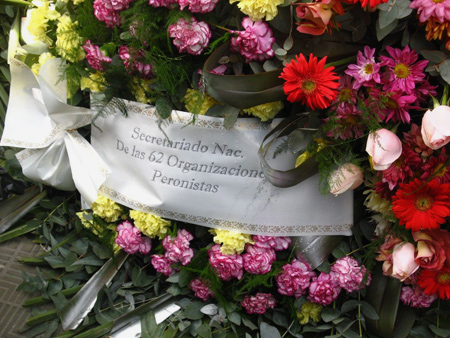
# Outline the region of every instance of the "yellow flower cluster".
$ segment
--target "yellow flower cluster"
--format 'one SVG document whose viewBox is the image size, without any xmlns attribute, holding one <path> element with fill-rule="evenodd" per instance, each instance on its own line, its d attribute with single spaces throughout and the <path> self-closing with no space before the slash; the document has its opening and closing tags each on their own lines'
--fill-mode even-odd
<svg viewBox="0 0 450 338">
<path fill-rule="evenodd" d="M 38 75 L 41 67 L 42 66 L 49 60 L 55 57 L 49 52 L 44 52 L 46 53 L 42 53 L 39 57 L 39 62 L 33 64 L 31 70 L 37 75 Z"/>
<path fill-rule="evenodd" d="M 138 102 L 146 104 L 150 104 L 153 103 L 152 99 L 148 97 L 147 93 L 148 94 L 150 90 L 149 84 L 153 81 L 151 80 L 145 79 L 141 79 L 134 77 L 131 85 L 132 87 L 132 92 Z"/>
<path fill-rule="evenodd" d="M 246 243 L 254 244 L 251 238 L 251 235 L 239 233 L 240 232 L 215 229 L 211 229 L 210 232 L 215 235 L 213 239 L 216 244 L 222 244 L 220 250 L 222 254 L 231 255 L 236 253 L 238 254 L 242 253 L 245 247 Z"/>
<path fill-rule="evenodd" d="M 308 323 L 310 318 L 315 322 L 319 322 L 322 309 L 322 306 L 307 301 L 302 305 L 301 309 L 301 313 L 297 312 L 297 317 L 300 321 L 300 325 L 304 325 Z"/>
<path fill-rule="evenodd" d="M 59 55 L 63 58 L 71 62 L 75 62 L 80 61 L 84 59 L 86 55 L 82 47 L 83 42 L 82 38 L 76 31 L 78 24 L 77 20 L 73 23 L 69 15 L 65 15 L 59 18 L 56 33 L 57 34 L 56 49 Z"/>
<path fill-rule="evenodd" d="M 97 93 L 100 92 L 104 91 L 105 87 L 105 79 L 102 74 L 103 73 L 97 72 L 93 73 L 90 73 L 89 78 L 83 77 L 81 78 L 80 82 L 80 86 L 81 90 L 83 90 L 87 88 L 91 90 L 91 92 Z"/>
<path fill-rule="evenodd" d="M 189 112 L 196 114 L 203 115 L 214 105 L 218 104 L 218 101 L 217 101 L 206 93 L 204 94 L 197 90 L 191 89 L 187 89 L 184 99 L 186 108 Z"/>
<path fill-rule="evenodd" d="M 267 103 L 263 104 L 253 107 L 245 109 L 243 109 L 243 113 L 249 114 L 259 118 L 264 122 L 274 118 L 279 112 L 283 107 L 283 103 L 281 101 L 277 101 L 275 102 Z"/>
<path fill-rule="evenodd" d="M 30 20 L 27 28 L 30 34 L 34 36 L 35 40 L 42 42 L 50 46 L 53 42 L 51 38 L 47 36 L 46 32 L 48 31 L 48 24 L 49 20 L 57 20 L 60 16 L 59 12 L 53 9 L 50 9 L 50 3 L 47 1 L 41 1 L 36 8 L 33 8 L 30 12 Z"/>
<path fill-rule="evenodd" d="M 91 208 L 94 213 L 105 220 L 107 222 L 114 222 L 118 220 L 122 215 L 124 211 L 122 206 L 121 206 L 105 196 L 99 195 L 96 201 L 93 203 Z"/>
<path fill-rule="evenodd" d="M 167 234 L 168 229 L 166 229 L 170 226 L 171 222 L 153 214 L 142 212 L 134 210 L 130 210 L 130 216 L 134 221 L 134 225 L 145 235 L 151 238 L 155 238 L 157 236 L 161 238 Z"/>
<path fill-rule="evenodd" d="M 107 224 L 106 228 L 101 229 L 101 232 L 99 229 L 99 225 L 95 226 L 93 221 L 94 220 L 89 220 L 90 217 L 92 219 L 92 215 L 85 211 L 83 211 L 76 213 L 76 214 L 81 221 L 82 225 L 87 229 L 89 230 L 95 235 L 101 238 L 103 238 L 105 233 L 105 231 L 111 231 L 116 234 L 116 235 L 112 240 L 111 246 L 114 253 L 118 252 L 120 249 L 120 245 L 116 244 L 114 240 L 117 235 L 117 233 L 115 229 L 116 229 L 116 225 L 111 223 Z"/>
<path fill-rule="evenodd" d="M 278 13 L 277 5 L 278 6 L 284 3 L 284 0 L 234 0 L 230 0 L 230 4 L 239 1 L 238 7 L 242 12 L 250 17 L 254 21 L 258 21 L 264 19 L 268 21 L 273 19 Z"/>
</svg>

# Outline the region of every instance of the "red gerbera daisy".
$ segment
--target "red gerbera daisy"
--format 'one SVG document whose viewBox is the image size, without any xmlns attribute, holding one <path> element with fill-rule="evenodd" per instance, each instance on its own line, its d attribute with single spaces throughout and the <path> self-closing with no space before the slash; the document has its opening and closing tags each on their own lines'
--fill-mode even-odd
<svg viewBox="0 0 450 338">
<path fill-rule="evenodd" d="M 444 266 L 441 270 L 435 271 L 424 269 L 419 274 L 417 279 L 417 283 L 424 291 L 428 295 L 432 295 L 436 293 L 442 299 L 450 299 L 450 270 L 448 267 Z"/>
<path fill-rule="evenodd" d="M 416 179 L 407 184 L 400 184 L 400 187 L 396 194 L 393 196 L 392 209 L 400 224 L 405 226 L 405 228 L 414 231 L 439 228 L 441 224 L 445 222 L 445 217 L 450 216 L 450 183 L 439 184 L 437 180 L 433 180 L 427 183 Z"/>
<path fill-rule="evenodd" d="M 280 76 L 286 81 L 283 88 L 289 102 L 300 102 L 305 105 L 314 110 L 316 108 L 324 109 L 330 106 L 331 102 L 336 98 L 339 78 L 333 71 L 335 67 L 325 67 L 327 57 L 325 57 L 318 62 L 316 57 L 311 54 L 308 62 L 302 53 L 296 59 L 287 64 Z"/>
<path fill-rule="evenodd" d="M 389 0 L 349 0 L 345 1 L 348 3 L 355 4 L 358 2 L 361 2 L 361 7 L 364 8 L 368 6 L 371 9 L 375 9 L 378 5 L 382 3 L 385 3 Z"/>
</svg>

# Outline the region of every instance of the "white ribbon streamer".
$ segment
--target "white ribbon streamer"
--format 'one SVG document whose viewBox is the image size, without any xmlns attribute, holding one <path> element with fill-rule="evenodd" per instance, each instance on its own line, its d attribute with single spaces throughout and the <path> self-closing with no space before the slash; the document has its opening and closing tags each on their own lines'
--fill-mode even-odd
<svg viewBox="0 0 450 338">
<path fill-rule="evenodd" d="M 47 184 L 59 189 L 69 191 L 77 189 L 90 206 L 96 199 L 98 189 L 111 172 L 104 162 L 92 147 L 75 129 L 90 124 L 92 117 L 91 110 L 84 108 L 72 106 L 66 103 L 67 91 L 66 82 L 59 71 L 62 64 L 62 59 L 52 59 L 42 66 L 38 77 L 23 63 L 15 59 L 11 59 L 11 90 L 4 130 L 0 145 L 17 147 L 26 149 L 18 153 L 17 157 L 22 167 L 24 175 L 37 182 Z"/>
</svg>

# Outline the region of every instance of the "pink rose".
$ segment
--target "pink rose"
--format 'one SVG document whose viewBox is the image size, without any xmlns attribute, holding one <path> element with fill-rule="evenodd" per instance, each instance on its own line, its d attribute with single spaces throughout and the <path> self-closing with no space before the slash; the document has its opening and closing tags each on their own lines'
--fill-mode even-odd
<svg viewBox="0 0 450 338">
<path fill-rule="evenodd" d="M 298 260 L 294 259 L 292 264 L 285 264 L 282 268 L 283 272 L 277 276 L 276 275 L 276 280 L 278 288 L 278 292 L 283 295 L 292 296 L 297 298 L 301 297 L 309 286 L 312 278 L 316 275 L 315 274 L 310 266 L 306 262 L 302 260 Z"/>
<path fill-rule="evenodd" d="M 371 156 L 373 168 L 376 170 L 385 170 L 389 168 L 389 166 L 399 158 L 402 152 L 402 145 L 400 140 L 396 134 L 386 129 L 381 129 L 369 134 L 366 146 L 366 152 Z"/>
<path fill-rule="evenodd" d="M 436 229 L 432 230 L 426 230 L 414 232 L 412 234 L 414 239 L 417 243 L 417 252 L 415 258 L 416 263 L 421 267 L 430 270 L 436 271 L 441 269 L 446 261 L 450 265 L 450 235 L 448 231 L 441 229 Z"/>
<path fill-rule="evenodd" d="M 273 57 L 274 53 L 272 46 L 275 41 L 273 34 L 267 23 L 260 21 L 254 21 L 248 17 L 243 17 L 242 24 L 244 31 L 233 31 L 233 33 L 238 33 L 237 37 L 233 37 L 231 40 L 231 44 L 230 49 L 241 53 L 245 58 L 247 63 L 254 60 L 263 61 Z"/>
<path fill-rule="evenodd" d="M 203 301 L 207 301 L 209 298 L 213 298 L 215 297 L 213 293 L 210 288 L 210 282 L 201 278 L 195 278 L 190 282 L 189 287 L 195 294 L 195 296 L 203 300 Z"/>
<path fill-rule="evenodd" d="M 392 272 L 391 276 L 398 279 L 402 281 L 411 276 L 420 266 L 415 262 L 415 247 L 412 243 L 406 242 L 402 242 L 394 247 L 392 255 Z"/>
<path fill-rule="evenodd" d="M 147 237 L 142 237 L 140 232 L 130 221 L 125 221 L 120 224 L 115 228 L 118 233 L 115 242 L 117 244 L 126 252 L 130 254 L 134 254 L 138 251 L 143 254 L 148 254 L 151 249 L 151 239 Z"/>
<path fill-rule="evenodd" d="M 334 5 L 335 1 L 322 1 L 324 2 L 306 3 L 300 3 L 297 5 L 296 12 L 297 16 L 302 20 L 298 24 L 297 30 L 302 33 L 313 35 L 322 35 L 325 31 L 331 19 L 333 13 L 332 8 Z"/>
<path fill-rule="evenodd" d="M 329 182 L 330 188 L 330 192 L 336 196 L 345 192 L 349 190 L 353 190 L 359 186 L 363 183 L 363 174 L 361 168 L 357 166 L 352 163 L 348 163 L 343 165 L 337 169 L 330 175 Z"/>
<path fill-rule="evenodd" d="M 310 302 L 325 306 L 331 304 L 338 296 L 341 290 L 341 288 L 338 284 L 335 276 L 333 272 L 329 273 L 321 272 L 319 276 L 313 279 L 309 287 L 309 294 L 308 299 Z"/>
<path fill-rule="evenodd" d="M 242 300 L 241 305 L 246 309 L 247 313 L 252 314 L 264 314 L 267 309 L 271 309 L 275 308 L 276 302 L 275 298 L 272 294 L 262 293 L 258 293 L 254 296 L 245 296 L 243 302 Z"/>
<path fill-rule="evenodd" d="M 152 255 L 151 263 L 157 272 L 161 273 L 167 276 L 170 276 L 174 274 L 177 270 L 172 267 L 172 262 L 164 256 L 154 254 L 156 255 Z"/>
<path fill-rule="evenodd" d="M 183 18 L 180 18 L 177 23 L 170 26 L 169 29 L 169 37 L 174 38 L 173 43 L 177 48 L 179 52 L 186 52 L 193 55 L 200 55 L 203 51 L 204 48 L 208 46 L 209 40 L 211 36 L 211 31 L 207 23 L 202 21 L 198 22 L 193 16 L 190 21 Z"/>
<path fill-rule="evenodd" d="M 208 251 L 209 261 L 211 265 L 221 279 L 227 281 L 233 278 L 241 279 L 243 275 L 243 257 L 237 254 L 229 255 L 222 254 L 220 251 L 220 245 L 216 244 Z"/>
<path fill-rule="evenodd" d="M 367 276 L 366 284 L 363 279 L 366 277 L 366 269 L 364 266 L 360 266 L 357 260 L 349 256 L 344 257 L 339 259 L 331 266 L 331 271 L 335 273 L 335 276 L 340 287 L 344 289 L 349 292 L 351 292 L 362 289 L 366 286 L 370 284 L 370 275 Z"/>
<path fill-rule="evenodd" d="M 193 13 L 206 13 L 210 12 L 214 9 L 216 5 L 219 0 L 178 0 L 179 6 L 180 4 L 180 9 L 182 10 L 187 6 L 189 6 L 189 11 Z"/>
<path fill-rule="evenodd" d="M 244 264 L 244 269 L 248 272 L 252 274 L 264 274 L 269 273 L 272 267 L 272 263 L 276 261 L 276 255 L 274 250 L 270 248 L 261 248 L 256 246 L 250 245 L 246 245 L 246 253 L 242 255 Z"/>
<path fill-rule="evenodd" d="M 394 237 L 391 235 L 387 235 L 384 240 L 386 241 L 381 245 L 379 250 L 378 253 L 379 255 L 375 258 L 377 261 L 381 261 L 383 262 L 382 271 L 383 269 L 383 274 L 389 276 L 392 274 L 392 253 L 395 247 L 403 241 L 400 238 Z"/>
<path fill-rule="evenodd" d="M 427 110 L 423 117 L 422 122 L 421 132 L 424 143 L 430 148 L 435 150 L 440 148 L 447 144 L 450 140 L 450 107 L 441 105 L 437 107 L 432 110 Z"/>
<path fill-rule="evenodd" d="M 254 245 L 258 247 L 271 248 L 276 251 L 287 250 L 292 241 L 290 237 L 276 236 L 269 236 L 255 235 L 251 237 L 254 242 Z"/>
</svg>

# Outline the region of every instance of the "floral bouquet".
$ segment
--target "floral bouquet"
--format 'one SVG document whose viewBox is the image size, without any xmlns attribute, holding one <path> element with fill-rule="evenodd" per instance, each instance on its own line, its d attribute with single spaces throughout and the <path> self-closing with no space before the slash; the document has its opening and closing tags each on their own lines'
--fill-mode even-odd
<svg viewBox="0 0 450 338">
<path fill-rule="evenodd" d="M 188 111 L 194 124 L 199 115 L 223 118 L 225 128 L 233 130 L 238 119 L 250 116 L 267 125 L 277 118 L 273 131 L 280 141 L 276 152 L 295 154 L 295 168 L 275 173 L 267 166 L 263 174 L 272 183 L 277 184 L 277 176 L 289 186 L 300 184 L 316 172 L 321 176 L 317 189 L 326 194 L 340 195 L 354 189 L 355 213 L 352 237 L 297 237 L 260 235 L 216 228 L 212 229 L 122 205 L 97 192 L 102 180 L 86 193 L 75 175 L 84 165 L 72 170 L 74 184 L 65 190 L 77 188 L 88 203 L 70 222 L 74 244 L 64 249 L 69 244 L 56 226 L 52 235 L 45 226 L 41 239 L 53 247 L 44 260 L 54 269 L 63 269 L 70 278 L 49 277 L 46 283 L 59 281 L 55 290 L 36 287 L 36 280 L 27 276 L 22 288 L 44 291 L 60 310 L 50 335 L 58 329 L 59 321 L 66 332 L 59 335 L 95 337 L 116 332 L 140 317 L 142 337 L 248 337 L 255 334 L 261 337 L 447 337 L 450 333 L 448 303 L 450 296 L 450 239 L 448 221 L 450 214 L 450 160 L 446 150 L 450 137 L 450 109 L 448 105 L 450 10 L 446 0 L 361 0 L 288 1 L 270 0 L 130 0 L 11 1 L 20 7 L 9 37 L 8 59 L 42 77 L 56 61 L 61 80 L 67 81 L 67 91 L 58 94 L 65 110 L 84 109 L 75 116 L 90 116 L 66 127 L 65 145 L 83 142 L 82 136 L 90 136 L 85 126 L 119 110 L 127 116 L 127 100 L 154 106 L 159 125 L 172 119 L 172 110 Z M 62 189 L 61 185 L 46 180 L 50 169 L 30 178 Z M 172 309 L 162 320 L 156 319 L 157 310 Z M 50 100 L 33 92 L 34 99 L 46 105 Z M 70 302 L 65 297 L 74 294 L 61 288 L 79 287 Z M 97 157 L 90 157 L 85 166 L 101 164 Z M 96 109 L 85 113 L 94 95 Z M 311 134 L 305 146 L 304 130 Z M 50 91 L 57 92 L 57 85 L 49 84 Z M 9 145 L 4 133 L 2 144 Z"/>
</svg>

